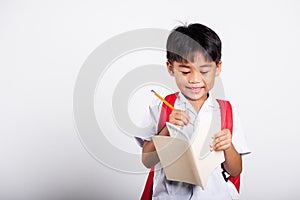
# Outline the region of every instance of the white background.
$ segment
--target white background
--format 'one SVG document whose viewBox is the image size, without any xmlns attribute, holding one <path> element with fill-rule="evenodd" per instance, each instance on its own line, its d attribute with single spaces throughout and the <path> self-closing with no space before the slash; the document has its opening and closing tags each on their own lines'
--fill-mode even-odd
<svg viewBox="0 0 300 200">
<path fill-rule="evenodd" d="M 249 1 L 156 1 L 118 1 L 112 0 L 105 3 L 100 1 L 27 1 L 1 0 L 0 5 L 0 84 L 1 97 L 0 105 L 0 199 L 8 200 L 29 199 L 138 199 L 145 182 L 145 175 L 126 174 L 105 167 L 87 153 L 80 141 L 73 118 L 73 91 L 77 75 L 83 63 L 92 51 L 105 41 L 118 34 L 138 28 L 155 28 L 170 29 L 180 24 L 177 20 L 184 22 L 198 22 L 206 24 L 217 32 L 223 41 L 223 67 L 222 78 L 227 98 L 234 102 L 238 108 L 252 153 L 245 161 L 242 190 L 242 199 L 299 199 L 300 160 L 297 151 L 299 143 L 299 114 L 300 110 L 299 81 L 299 60 L 300 30 L 299 1 L 293 0 L 261 1 L 257 0 Z"/>
</svg>

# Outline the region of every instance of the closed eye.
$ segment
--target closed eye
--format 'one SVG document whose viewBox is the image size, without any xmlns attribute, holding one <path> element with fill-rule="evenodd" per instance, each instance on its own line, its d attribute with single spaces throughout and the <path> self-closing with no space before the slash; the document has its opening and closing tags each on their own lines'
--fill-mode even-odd
<svg viewBox="0 0 300 200">
<path fill-rule="evenodd" d="M 191 72 L 181 72 L 185 75 L 186 75 L 190 73 Z"/>
</svg>

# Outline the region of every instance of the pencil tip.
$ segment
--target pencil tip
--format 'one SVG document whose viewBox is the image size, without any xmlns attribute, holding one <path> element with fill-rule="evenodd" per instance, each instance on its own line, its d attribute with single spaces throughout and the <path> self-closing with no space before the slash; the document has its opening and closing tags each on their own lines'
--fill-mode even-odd
<svg viewBox="0 0 300 200">
<path fill-rule="evenodd" d="M 153 91 L 152 89 L 151 92 L 155 93 L 154 89 Z"/>
</svg>

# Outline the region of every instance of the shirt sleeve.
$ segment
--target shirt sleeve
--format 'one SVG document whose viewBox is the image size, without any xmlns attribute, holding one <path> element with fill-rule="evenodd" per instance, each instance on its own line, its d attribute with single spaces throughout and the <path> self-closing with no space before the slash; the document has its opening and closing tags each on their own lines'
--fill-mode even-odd
<svg viewBox="0 0 300 200">
<path fill-rule="evenodd" d="M 143 122 L 143 126 L 139 131 L 139 132 L 135 134 L 135 138 L 139 146 L 143 147 L 144 140 L 150 141 L 152 140 L 152 136 L 157 134 L 157 128 L 161 110 L 161 105 L 162 105 L 161 101 L 157 100 L 155 100 L 148 108 L 146 113 L 145 111 L 145 114 Z"/>
<path fill-rule="evenodd" d="M 246 139 L 244 131 L 242 127 L 241 121 L 238 115 L 237 109 L 234 107 L 232 108 L 233 118 L 233 125 L 232 138 L 232 142 L 235 148 L 239 154 L 244 155 L 251 153 L 251 152 L 246 141 Z"/>
</svg>

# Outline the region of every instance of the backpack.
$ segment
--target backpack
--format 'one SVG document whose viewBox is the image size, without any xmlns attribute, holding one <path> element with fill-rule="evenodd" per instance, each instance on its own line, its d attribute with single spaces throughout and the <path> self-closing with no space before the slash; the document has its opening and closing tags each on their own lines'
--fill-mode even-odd
<svg viewBox="0 0 300 200">
<path fill-rule="evenodd" d="M 229 129 L 232 135 L 233 122 L 232 113 L 232 108 L 230 102 L 225 100 L 221 100 L 217 99 L 218 102 L 220 106 L 221 118 L 221 129 Z M 141 200 L 150 200 L 152 199 L 153 189 L 154 167 L 152 167 L 148 175 L 146 183 L 141 198 Z M 160 117 L 158 125 L 158 130 L 161 130 L 169 120 L 169 115 L 171 114 L 172 110 L 172 109 L 167 106 L 167 105 L 163 103 L 162 106 Z M 223 170 L 222 174 L 226 182 L 228 181 L 228 180 L 232 182 L 238 192 L 239 192 L 240 186 L 240 175 L 236 177 L 232 177 L 232 176 L 227 177 L 226 174 L 227 173 L 224 168 L 221 164 Z M 174 106 L 176 100 L 178 95 L 178 92 L 166 96 L 165 99 L 167 101 L 172 105 Z"/>
</svg>

